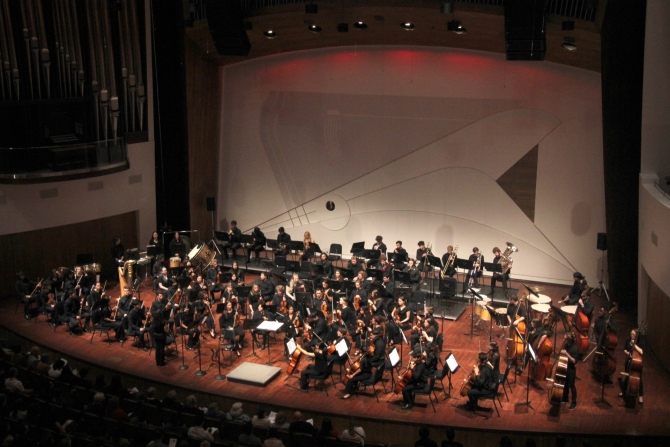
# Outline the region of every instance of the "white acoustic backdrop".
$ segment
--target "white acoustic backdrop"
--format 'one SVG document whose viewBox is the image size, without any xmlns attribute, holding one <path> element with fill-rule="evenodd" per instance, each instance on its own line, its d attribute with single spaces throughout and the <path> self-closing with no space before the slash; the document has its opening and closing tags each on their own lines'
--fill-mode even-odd
<svg viewBox="0 0 670 447">
<path fill-rule="evenodd" d="M 353 242 L 364 241 L 369 248 L 379 233 L 390 248 L 399 238 L 412 255 L 419 240 L 432 243 L 434 253 L 440 256 L 449 244 L 459 246 L 459 256 L 466 257 L 476 245 L 490 260 L 492 247 L 511 242 L 518 246 L 512 277 L 569 284 L 574 270 L 582 271 L 594 285 L 599 279 L 601 254 L 596 248 L 596 234 L 604 230 L 604 203 L 600 74 L 544 62 L 506 62 L 504 55 L 469 51 L 410 47 L 360 47 L 316 50 L 263 58 L 224 68 L 218 207 L 221 228 L 234 218 L 244 231 L 259 225 L 271 239 L 280 225 L 296 240 L 301 240 L 303 232 L 308 230 L 324 250 L 332 243 L 342 243 L 346 254 Z M 334 211 L 325 208 L 328 201 L 335 203 Z"/>
</svg>

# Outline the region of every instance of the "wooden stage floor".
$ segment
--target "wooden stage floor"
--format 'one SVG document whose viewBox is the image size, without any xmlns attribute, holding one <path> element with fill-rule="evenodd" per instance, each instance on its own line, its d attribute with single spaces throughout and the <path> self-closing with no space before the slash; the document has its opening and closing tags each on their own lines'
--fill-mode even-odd
<svg viewBox="0 0 670 447">
<path fill-rule="evenodd" d="M 443 351 L 452 351 L 462 367 L 453 377 L 455 388 L 451 393 L 459 398 L 447 400 L 440 390 L 436 390 L 439 400 L 435 414 L 425 396 L 418 397 L 416 406 L 410 411 L 400 409 L 402 400 L 400 395 L 379 393 L 380 403 L 370 396 L 358 396 L 346 401 L 340 399 L 342 386 L 335 373 L 336 391 L 329 382 L 329 398 L 322 390 L 298 391 L 297 377 L 284 381 L 285 375 L 281 374 L 265 388 L 214 379 L 216 366 L 203 376 L 197 378 L 198 363 L 191 351 L 184 352 L 189 369 L 180 371 L 181 357 L 160 368 L 155 365 L 153 355 L 134 348 L 130 344 L 108 343 L 97 336 L 89 345 L 90 335 L 69 336 L 62 326 L 55 333 L 43 316 L 38 323 L 25 320 L 21 311 L 14 313 L 14 304 L 7 302 L 0 312 L 1 325 L 21 336 L 67 356 L 126 374 L 164 383 L 170 386 L 186 388 L 250 402 L 261 402 L 286 408 L 299 408 L 308 412 L 410 423 L 522 432 L 661 436 L 670 435 L 670 379 L 651 355 L 644 356 L 645 403 L 633 410 L 625 407 L 622 399 L 616 397 L 619 391 L 617 383 L 605 385 L 605 403 L 598 403 L 601 393 L 600 383 L 591 373 L 591 361 L 578 364 L 578 407 L 570 412 L 565 404 L 556 413 L 548 402 L 547 391 L 552 383 L 545 381 L 538 386 L 531 383 L 529 398 L 533 408 L 526 407 L 526 376 L 518 377 L 518 383 L 513 384 L 509 403 L 502 396 L 503 406 L 499 417 L 494 413 L 466 411 L 463 407 L 467 399 L 458 396 L 462 381 L 471 370 L 478 351 L 486 349 L 489 340 L 488 325 L 475 336 L 469 336 L 470 326 L 469 309 L 456 321 L 445 320 L 442 326 L 445 340 Z M 241 358 L 233 357 L 232 365 L 227 352 L 221 361 L 224 374 L 245 361 L 264 363 L 269 360 L 266 350 L 257 357 L 247 357 L 251 349 L 248 334 Z M 623 340 L 635 322 L 631 316 L 619 313 L 614 315 L 619 325 L 619 345 L 616 351 L 618 362 L 615 380 L 623 367 Z M 286 362 L 280 342 L 272 342 L 271 363 L 285 368 Z M 202 344 L 203 369 L 209 366 L 215 342 L 208 337 Z M 554 300 L 568 289 L 564 286 L 540 285 L 545 288 L 542 292 Z M 153 300 L 153 292 L 142 289 L 142 300 Z M 491 401 L 483 401 L 481 406 L 492 407 Z M 513 287 L 523 289 L 522 284 L 514 282 Z M 564 332 L 559 323 L 559 341 Z M 494 326 L 495 336 L 502 332 Z M 601 299 L 594 295 L 596 306 Z M 113 298 L 119 294 L 111 291 Z"/>
</svg>

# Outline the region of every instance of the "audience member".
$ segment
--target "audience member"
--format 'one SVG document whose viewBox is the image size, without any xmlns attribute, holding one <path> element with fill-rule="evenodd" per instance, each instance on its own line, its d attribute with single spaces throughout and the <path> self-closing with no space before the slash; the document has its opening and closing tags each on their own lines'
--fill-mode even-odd
<svg viewBox="0 0 670 447">
<path fill-rule="evenodd" d="M 286 447 L 283 443 L 278 437 L 278 431 L 276 427 L 271 427 L 268 432 L 268 438 L 263 442 L 262 447 Z"/>
<path fill-rule="evenodd" d="M 197 439 L 201 440 L 214 441 L 214 436 L 207 429 L 203 428 L 204 421 L 204 417 L 201 413 L 195 417 L 194 425 L 188 429 L 188 436 Z"/>
<path fill-rule="evenodd" d="M 275 420 L 272 426 L 278 429 L 279 430 L 283 430 L 288 431 L 290 425 L 286 419 L 286 415 L 284 411 L 278 411 L 275 417 Z"/>
<path fill-rule="evenodd" d="M 454 441 L 455 437 L 455 432 L 453 428 L 449 427 L 447 428 L 446 428 L 445 432 L 447 439 L 443 441 L 442 440 L 441 447 L 463 447 L 462 443 L 456 442 Z"/>
<path fill-rule="evenodd" d="M 303 416 L 300 411 L 296 411 L 293 417 L 293 421 L 289 427 L 289 433 L 291 436 L 296 433 L 304 433 L 312 435 L 316 434 L 316 430 L 313 425 L 305 421 Z"/>
<path fill-rule="evenodd" d="M 227 419 L 240 422 L 244 422 L 251 421 L 251 419 L 248 415 L 244 413 L 243 405 L 241 402 L 237 402 L 232 405 L 230 410 L 227 414 Z"/>
<path fill-rule="evenodd" d="M 5 388 L 10 391 L 22 392 L 23 393 L 28 393 L 32 392 L 32 389 L 28 389 L 24 388 L 23 383 L 17 378 L 18 372 L 17 368 L 12 367 L 8 370 L 7 374 L 7 378 L 5 380 Z"/>
<path fill-rule="evenodd" d="M 262 447 L 261 440 L 257 437 L 253 435 L 253 425 L 250 420 L 243 424 L 242 432 L 239 436 L 238 440 L 238 444 L 248 447 Z"/>
<path fill-rule="evenodd" d="M 348 428 L 343 431 L 340 439 L 345 441 L 349 441 L 360 442 L 363 446 L 365 443 L 365 432 L 362 426 L 356 426 L 356 419 L 350 417 Z"/>
<path fill-rule="evenodd" d="M 252 418 L 252 423 L 254 427 L 258 427 L 266 429 L 271 427 L 271 422 L 268 414 L 264 406 L 260 406 L 257 411 L 257 412 Z"/>
<path fill-rule="evenodd" d="M 317 434 L 318 437 L 329 437 L 339 439 L 339 433 L 334 429 L 331 418 L 324 418 L 322 422 L 321 428 Z"/>
<path fill-rule="evenodd" d="M 430 433 L 428 427 L 422 427 L 419 432 L 420 439 L 415 442 L 415 447 L 437 447 L 437 443 L 433 440 L 428 437 Z"/>
</svg>

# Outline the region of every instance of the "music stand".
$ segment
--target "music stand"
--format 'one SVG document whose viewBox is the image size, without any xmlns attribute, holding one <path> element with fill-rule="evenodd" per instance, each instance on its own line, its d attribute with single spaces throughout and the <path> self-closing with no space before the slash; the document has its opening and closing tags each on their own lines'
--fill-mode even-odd
<svg viewBox="0 0 670 447">
<path fill-rule="evenodd" d="M 366 273 L 368 278 L 371 277 L 376 280 L 381 281 L 379 282 L 383 281 L 383 273 L 381 270 L 370 268 L 366 268 Z"/>
<path fill-rule="evenodd" d="M 352 269 L 346 268 L 344 267 L 339 269 L 343 277 L 350 280 L 354 278 L 354 274 Z"/>
<path fill-rule="evenodd" d="M 304 251 L 305 247 L 303 241 L 290 241 L 287 245 L 287 249 L 290 251 Z"/>
<path fill-rule="evenodd" d="M 516 326 L 515 329 L 524 342 L 526 352 L 530 353 L 533 362 L 537 363 L 537 357 L 531 345 L 527 341 L 527 340 L 523 338 L 519 332 Z M 536 409 L 532 405 L 529 400 L 530 378 L 530 374 L 528 371 L 527 376 L 527 383 L 526 402 L 522 404 L 534 410 Z"/>
<path fill-rule="evenodd" d="M 369 259 L 370 261 L 379 259 L 382 253 L 378 250 L 373 250 L 365 249 L 363 253 L 364 258 Z"/>
<path fill-rule="evenodd" d="M 458 399 L 457 397 L 451 396 L 451 389 L 453 389 L 452 382 L 452 375 L 460 369 L 460 366 L 457 361 L 455 357 L 450 350 L 446 357 L 445 362 L 448 366 L 447 373 L 448 383 L 449 381 L 448 387 L 447 396 L 446 400 L 453 398 L 454 399 Z"/>
<path fill-rule="evenodd" d="M 262 322 L 257 326 L 256 330 L 262 330 L 268 332 L 272 332 L 277 333 L 284 326 L 284 322 L 271 321 L 267 320 Z M 269 365 L 272 364 L 270 354 L 270 343 L 271 339 L 268 335 L 267 342 L 268 360 L 269 361 L 265 363 Z"/>
<path fill-rule="evenodd" d="M 275 239 L 266 239 L 266 246 L 270 248 L 270 250 L 273 255 L 272 259 L 275 259 L 275 251 L 279 249 L 279 244 L 277 240 Z M 262 261 L 270 264 L 268 265 L 273 265 L 274 263 L 269 261 L 267 250 L 265 250 L 265 259 Z"/>
<path fill-rule="evenodd" d="M 401 357 L 398 353 L 398 351 L 396 347 L 392 347 L 394 348 L 390 351 L 388 353 L 389 362 L 391 367 L 391 376 L 392 382 L 391 389 L 395 389 L 395 377 L 394 379 L 395 374 L 393 374 L 392 369 L 397 368 L 401 361 Z"/>
<path fill-rule="evenodd" d="M 462 269 L 466 271 L 469 271 L 473 269 L 474 263 L 474 262 L 467 259 L 457 258 L 454 264 L 457 269 Z M 469 285 L 465 284 L 464 285 L 463 289 L 466 289 Z M 464 292 L 461 292 L 461 296 L 465 297 L 465 296 Z"/>
<path fill-rule="evenodd" d="M 214 233 L 216 241 L 227 242 L 229 241 L 229 235 L 228 233 L 223 231 L 219 231 L 215 230 Z"/>
<path fill-rule="evenodd" d="M 483 299 L 473 288 L 469 287 L 469 291 L 471 295 L 471 332 L 468 334 L 464 334 L 466 335 L 470 335 L 471 337 L 476 334 L 475 333 L 474 317 L 475 313 L 474 304 L 475 306 L 475 297 L 479 298 L 480 300 L 484 300 Z"/>
<path fill-rule="evenodd" d="M 399 271 L 395 273 L 395 281 L 400 281 L 402 285 L 403 284 L 410 284 L 411 279 L 410 278 L 410 272 L 405 272 Z"/>
<path fill-rule="evenodd" d="M 408 256 L 407 254 L 393 253 L 389 253 L 388 256 L 389 261 L 396 263 L 396 262 L 401 263 L 405 263 L 409 261 Z"/>
<path fill-rule="evenodd" d="M 297 303 L 305 307 L 310 308 L 312 307 L 312 294 L 308 292 L 296 292 L 295 296 L 296 300 L 296 304 Z"/>
<path fill-rule="evenodd" d="M 358 256 L 363 254 L 365 250 L 364 245 L 365 247 L 365 242 L 354 242 L 351 247 L 350 252 L 353 256 L 354 255 Z"/>
<path fill-rule="evenodd" d="M 316 253 L 323 253 L 323 251 L 318 244 L 314 242 L 315 243 L 310 243 L 310 247 L 312 250 L 313 254 L 312 258 L 314 258 L 316 257 Z"/>
<path fill-rule="evenodd" d="M 257 320 L 245 319 L 243 322 L 243 330 L 250 330 L 252 337 L 251 343 L 252 345 L 252 353 L 248 354 L 246 357 L 254 356 L 260 358 L 255 352 L 256 335 L 255 331 L 261 320 Z"/>
<path fill-rule="evenodd" d="M 301 270 L 301 265 L 300 261 L 288 261 L 287 259 L 285 267 L 285 271 L 290 272 L 300 272 Z"/>
</svg>

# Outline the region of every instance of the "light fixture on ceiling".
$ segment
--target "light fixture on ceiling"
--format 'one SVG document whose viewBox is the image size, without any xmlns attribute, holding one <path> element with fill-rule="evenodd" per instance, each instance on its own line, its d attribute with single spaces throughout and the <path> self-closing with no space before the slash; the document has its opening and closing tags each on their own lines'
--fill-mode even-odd
<svg viewBox="0 0 670 447">
<path fill-rule="evenodd" d="M 313 24 L 308 27 L 309 32 L 318 33 L 322 31 L 322 29 L 320 26 Z"/>
<path fill-rule="evenodd" d="M 408 31 L 411 31 L 415 29 L 415 25 L 413 23 L 409 22 L 404 22 L 399 25 L 402 27 L 402 28 Z"/>
<path fill-rule="evenodd" d="M 359 21 L 355 23 L 354 26 L 357 30 L 365 30 L 368 28 L 367 24 L 361 21 Z"/>
<path fill-rule="evenodd" d="M 451 31 L 457 34 L 464 34 L 468 31 L 467 30 L 462 24 L 459 20 L 452 20 L 447 23 L 447 27 L 448 31 Z"/>
<path fill-rule="evenodd" d="M 571 37 L 566 37 L 565 36 L 564 41 L 561 45 L 564 50 L 568 51 L 573 52 L 577 50 L 577 46 L 575 43 L 575 39 Z"/>
<path fill-rule="evenodd" d="M 273 39 L 277 37 L 277 33 L 272 30 L 268 30 L 263 33 L 265 37 L 269 39 Z"/>
</svg>

